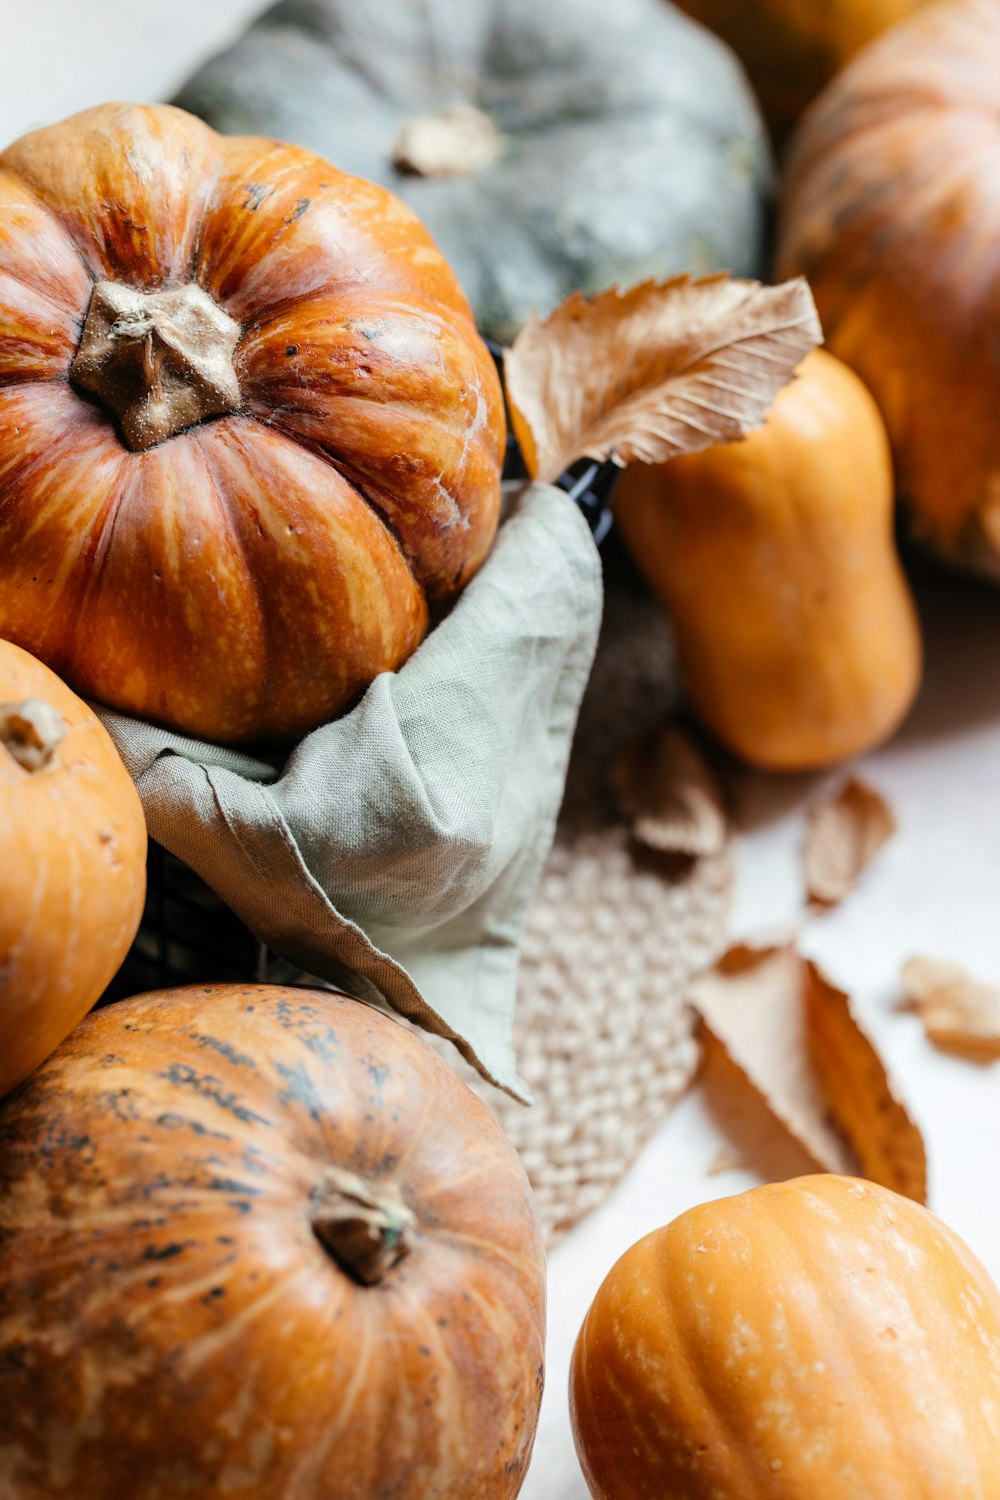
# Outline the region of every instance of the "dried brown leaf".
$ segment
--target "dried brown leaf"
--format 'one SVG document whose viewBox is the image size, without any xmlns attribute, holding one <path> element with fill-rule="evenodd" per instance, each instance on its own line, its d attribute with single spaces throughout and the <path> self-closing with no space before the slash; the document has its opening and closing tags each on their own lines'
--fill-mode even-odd
<svg viewBox="0 0 1000 1500">
<path fill-rule="evenodd" d="M 848 1147 L 831 1124 L 810 1062 L 802 998 L 803 962 L 792 946 L 760 948 L 738 945 L 728 950 L 714 967 L 695 982 L 689 998 L 705 1024 L 767 1104 L 771 1112 L 808 1153 L 817 1166 L 829 1172 L 854 1173 L 858 1167 Z"/>
<path fill-rule="evenodd" d="M 697 280 L 686 275 L 664 282 L 649 280 L 622 291 L 614 287 L 589 297 L 575 292 L 544 320 L 531 318 L 505 355 L 505 379 L 513 426 L 532 477 L 551 482 L 581 457 L 655 463 L 743 436 L 763 422 L 775 397 L 822 335 L 811 292 L 803 277 L 775 287 L 719 275 Z"/>
<path fill-rule="evenodd" d="M 813 963 L 803 963 L 806 1028 L 812 1064 L 834 1118 L 857 1153 L 864 1176 L 921 1203 L 927 1203 L 927 1163 L 923 1137 L 898 1094 L 876 1048 L 854 1015 L 848 995 L 830 983 Z"/>
<path fill-rule="evenodd" d="M 854 888 L 863 872 L 897 829 L 895 816 L 882 794 L 858 777 L 851 777 L 832 796 L 812 809 L 803 854 L 803 864 L 808 899 L 824 908 L 837 904 Z"/>
<path fill-rule="evenodd" d="M 922 1138 L 895 1091 L 874 1046 L 854 1016 L 847 995 L 830 984 L 812 962 L 803 959 L 792 946 L 757 948 L 740 945 L 729 950 L 714 968 L 695 983 L 690 999 L 707 1027 L 779 1120 L 822 1169 L 842 1173 L 860 1172 L 871 1179 L 923 1202 L 926 1195 L 926 1162 Z"/>
<path fill-rule="evenodd" d="M 718 782 L 690 737 L 669 724 L 641 736 L 630 745 L 612 769 L 611 780 L 620 811 L 630 823 L 634 839 L 658 852 L 704 857 L 717 853 L 726 845 L 728 822 Z"/>
<path fill-rule="evenodd" d="M 954 1052 L 978 1061 L 990 1061 L 1000 1058 L 1000 987 L 975 980 L 963 967 L 924 956 L 910 958 L 903 967 L 901 978 L 904 992 L 911 1006 L 920 1016 L 929 1039 L 941 1049 Z"/>
</svg>

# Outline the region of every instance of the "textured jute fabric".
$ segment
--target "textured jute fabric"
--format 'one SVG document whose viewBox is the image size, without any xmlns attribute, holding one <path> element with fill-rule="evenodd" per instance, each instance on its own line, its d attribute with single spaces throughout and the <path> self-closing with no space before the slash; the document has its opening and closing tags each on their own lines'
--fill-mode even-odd
<svg viewBox="0 0 1000 1500">
<path fill-rule="evenodd" d="M 353 712 L 305 737 L 282 765 L 201 742 L 104 710 L 99 711 L 139 789 L 151 835 L 204 879 L 261 940 L 295 966 L 394 1011 L 452 1042 L 491 1082 L 523 1098 L 512 1042 L 517 960 L 525 916 L 552 839 L 573 731 L 593 657 L 601 614 L 601 569 L 592 538 L 576 507 L 557 489 L 533 485 L 516 498 L 488 561 L 447 616 L 400 671 L 377 677 Z"/>
<path fill-rule="evenodd" d="M 687 1085 L 698 1062 L 693 1019 L 685 999 L 692 976 L 712 962 L 725 946 L 733 870 L 732 849 L 700 861 L 670 860 L 633 844 L 609 794 L 608 771 L 631 737 L 664 715 L 676 697 L 672 649 L 665 618 L 625 559 L 609 550 L 605 612 L 598 651 L 579 721 L 556 838 L 528 917 L 519 980 L 514 1043 L 521 1073 L 536 1100 L 529 1110 L 491 1089 L 450 1053 L 467 1080 L 486 1099 L 519 1150 L 534 1189 L 542 1223 L 550 1244 L 604 1200 Z"/>
</svg>

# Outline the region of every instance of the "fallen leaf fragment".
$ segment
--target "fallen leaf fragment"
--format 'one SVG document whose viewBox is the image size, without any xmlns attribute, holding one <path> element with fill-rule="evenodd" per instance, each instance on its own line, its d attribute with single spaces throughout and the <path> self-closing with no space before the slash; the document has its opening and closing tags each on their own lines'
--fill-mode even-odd
<svg viewBox="0 0 1000 1500">
<path fill-rule="evenodd" d="M 722 1147 L 715 1154 L 706 1168 L 706 1175 L 710 1177 L 725 1174 L 732 1171 L 745 1169 L 746 1163 L 740 1154 L 731 1148 Z"/>
<path fill-rule="evenodd" d="M 803 961 L 792 946 L 759 948 L 740 944 L 729 949 L 712 969 L 695 981 L 689 999 L 710 1031 L 777 1118 L 822 1170 L 853 1174 L 857 1165 L 848 1147 L 830 1123 L 810 1062 L 802 999 Z"/>
<path fill-rule="evenodd" d="M 911 1007 L 919 1014 L 929 1039 L 943 1050 L 952 1051 L 979 1061 L 990 1061 L 1000 1058 L 1000 986 L 977 981 L 962 966 L 923 956 L 915 956 L 903 966 L 901 977 L 904 993 Z"/>
<path fill-rule="evenodd" d="M 775 287 L 719 275 L 698 279 L 683 275 L 662 283 L 651 279 L 624 290 L 613 287 L 591 296 L 575 292 L 544 320 L 531 317 L 505 355 L 505 382 L 514 430 L 531 477 L 551 482 L 582 457 L 653 463 L 739 438 L 763 422 L 775 397 L 822 335 L 811 292 L 803 277 Z"/>
<path fill-rule="evenodd" d="M 927 1202 L 927 1162 L 923 1137 L 896 1089 L 875 1046 L 853 1012 L 849 996 L 828 981 L 815 964 L 803 960 L 804 1010 L 810 1057 L 823 1094 L 836 1121 L 858 1156 L 863 1175 L 920 1203 Z"/>
<path fill-rule="evenodd" d="M 802 958 L 791 945 L 762 948 L 740 945 L 730 949 L 712 970 L 695 982 L 689 998 L 706 1026 L 781 1123 L 824 1171 L 861 1174 L 921 1202 L 926 1201 L 926 1160 L 922 1136 L 899 1097 L 874 1046 L 854 1016 L 847 994 L 830 984 L 814 964 Z"/>
<path fill-rule="evenodd" d="M 879 851 L 897 830 L 897 822 L 891 808 L 880 792 L 858 777 L 852 777 L 843 784 L 834 795 L 816 806 L 810 815 L 808 831 L 803 851 L 803 863 L 807 894 L 810 901 L 824 907 L 836 905 L 848 895 Z"/>
<path fill-rule="evenodd" d="M 632 835 L 640 843 L 658 852 L 704 857 L 718 853 L 726 844 L 729 827 L 719 784 L 692 739 L 676 727 L 668 724 L 641 736 L 630 745 L 612 769 L 611 782 L 621 814 L 630 822 Z"/>
</svg>

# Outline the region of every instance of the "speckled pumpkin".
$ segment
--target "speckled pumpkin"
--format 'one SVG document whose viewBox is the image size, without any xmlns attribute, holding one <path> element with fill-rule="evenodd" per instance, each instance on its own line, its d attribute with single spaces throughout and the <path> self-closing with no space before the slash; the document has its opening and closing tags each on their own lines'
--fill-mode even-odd
<svg viewBox="0 0 1000 1500">
<path fill-rule="evenodd" d="M 485 1107 L 425 1043 L 388 1017 L 338 995 L 272 987 L 218 987 L 153 993 L 95 1012 L 0 1111 L 0 1494 L 24 1500 L 180 1500 L 508 1500 L 520 1490 L 532 1444 L 543 1380 L 544 1257 L 527 1183 L 515 1152 Z"/>
<path fill-rule="evenodd" d="M 446 603 L 482 563 L 497 527 L 505 423 L 498 376 L 453 275 L 420 221 L 386 190 L 346 175 L 307 151 L 258 138 L 223 139 L 194 117 L 167 106 L 109 105 L 23 137 L 0 155 L 0 631 L 46 661 L 78 690 L 113 707 L 221 742 L 286 741 L 349 707 L 378 672 L 398 666 L 421 642 L 433 606 Z"/>
<path fill-rule="evenodd" d="M 556 6 L 531 0 L 427 0 L 279 0 L 226 52 L 207 63 L 181 90 L 176 101 L 226 132 L 257 131 L 299 141 L 353 172 L 387 185 L 406 199 L 427 224 L 459 276 L 484 332 L 508 341 L 533 310 L 545 314 L 573 289 L 592 290 L 686 270 L 759 274 L 770 171 L 764 130 L 741 70 L 724 44 L 662 0 L 579 0 Z"/>
<path fill-rule="evenodd" d="M 778 275 L 806 274 L 813 290 L 830 349 L 861 375 L 881 407 L 893 445 L 899 493 L 915 533 L 931 548 L 954 562 L 1000 577 L 1000 296 L 1000 4 L 995 0 L 959 0 L 934 4 L 869 48 L 841 74 L 810 110 L 792 144 L 779 232 Z"/>
<path fill-rule="evenodd" d="M 907 18 L 930 0 L 678 0 L 681 8 L 722 37 L 744 62 L 775 137 L 782 141 L 807 105 L 858 51 L 878 35 Z"/>
<path fill-rule="evenodd" d="M 146 825 L 138 795 L 108 735 L 94 713 L 47 668 L 14 645 L 0 639 L 0 1096 L 15 1086 L 54 1049 L 99 998 L 121 964 L 138 928 L 145 894 Z"/>
<path fill-rule="evenodd" d="M 627 1250 L 601 1286 L 581 1328 L 572 1363 L 571 1400 L 575 1440 L 592 1495 L 604 1500 L 869 1500 L 995 1500 L 1000 1470 L 1000 1292 L 967 1246 L 926 1209 L 871 1183 L 831 1175 L 802 1178 L 695 1207 Z"/>
</svg>

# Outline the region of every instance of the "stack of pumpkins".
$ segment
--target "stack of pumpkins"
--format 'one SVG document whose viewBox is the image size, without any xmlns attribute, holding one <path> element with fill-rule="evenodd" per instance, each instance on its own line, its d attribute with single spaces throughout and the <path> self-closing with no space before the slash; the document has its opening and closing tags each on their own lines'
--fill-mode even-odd
<svg viewBox="0 0 1000 1500">
<path fill-rule="evenodd" d="M 391 195 L 293 146 L 229 139 L 171 108 L 109 107 L 23 139 L 0 159 L 0 1026 L 0 1492 L 24 1499 L 244 1495 L 277 1500 L 504 1500 L 521 1489 L 537 1421 L 543 1366 L 545 1260 L 523 1170 L 489 1113 L 419 1039 L 341 995 L 266 987 L 200 987 L 143 996 L 86 1016 L 132 942 L 143 909 L 145 829 L 138 797 L 97 718 L 76 693 L 223 743 L 285 743 L 350 705 L 377 672 L 398 666 L 487 555 L 497 524 L 505 423 L 497 375 L 457 280 L 417 218 Z M 1000 553 L 993 398 L 998 381 L 992 265 L 998 0 L 957 0 L 924 13 L 860 57 L 809 112 L 792 147 L 780 238 L 781 273 L 809 272 L 835 349 L 869 385 L 827 353 L 812 356 L 762 432 L 741 445 L 625 476 L 620 528 L 672 612 L 692 702 L 710 729 L 751 762 L 784 769 L 826 764 L 880 741 L 898 724 L 918 685 L 920 650 L 912 604 L 893 548 L 891 439 L 904 498 L 924 535 L 946 554 L 993 568 Z M 571 1400 L 587 1482 L 605 1499 L 897 1494 L 992 1495 L 1000 1449 L 1000 1296 L 966 1248 L 923 1211 L 869 1185 L 832 1178 L 766 1190 L 695 1212 L 628 1254 L 599 1293 L 576 1348 Z M 609 142 L 602 104 L 628 115 L 640 72 L 676 40 L 728 81 L 730 110 L 702 79 L 655 131 L 658 151 L 702 119 L 707 161 L 693 176 L 732 194 L 705 266 L 724 258 L 734 224 L 750 271 L 759 246 L 763 148 L 737 72 L 668 7 L 646 36 L 624 2 L 551 43 L 581 63 L 566 95 L 555 98 L 525 61 L 551 56 L 534 0 L 518 8 L 520 47 L 477 49 L 486 18 L 440 1 L 456 45 L 490 60 L 474 106 L 438 107 L 470 79 L 439 47 L 399 83 L 409 101 L 389 157 L 434 220 L 454 179 L 494 172 L 494 228 L 452 208 L 449 235 L 483 325 L 503 335 L 566 290 L 698 262 L 688 240 L 663 247 L 676 212 L 640 148 L 651 125 L 623 120 L 591 193 L 569 170 L 589 130 Z M 363 85 L 382 32 L 416 11 L 282 0 L 266 24 L 296 58 L 315 37 L 354 62 L 340 82 L 344 139 L 364 140 Z M 833 6 L 845 30 L 789 0 L 757 7 L 821 73 L 908 5 Z M 780 132 L 802 102 L 783 87 L 768 104 Z M 745 5 L 687 5 L 723 28 Z M 609 62 L 630 46 L 636 66 L 625 87 Z M 525 200 L 540 214 L 534 233 L 508 206 Z M 240 127 L 261 128 L 244 90 Z M 859 1380 L 890 1403 L 857 1402 Z"/>
</svg>

